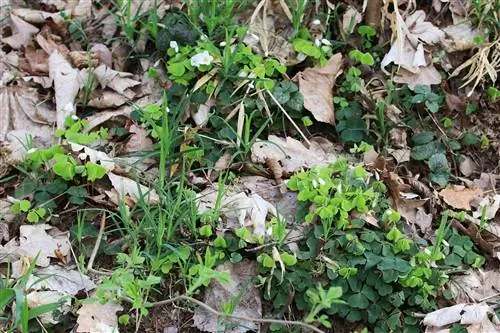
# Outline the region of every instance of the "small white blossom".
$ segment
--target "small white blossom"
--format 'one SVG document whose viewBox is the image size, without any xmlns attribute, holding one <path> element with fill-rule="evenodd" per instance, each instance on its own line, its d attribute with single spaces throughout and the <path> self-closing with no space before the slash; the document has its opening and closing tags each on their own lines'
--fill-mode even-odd
<svg viewBox="0 0 500 333">
<path fill-rule="evenodd" d="M 449 247 L 449 243 L 445 240 L 443 238 L 442 242 L 444 246 L 445 245 L 447 247 Z"/>
<path fill-rule="evenodd" d="M 386 215 L 391 215 L 393 213 L 392 209 L 387 209 L 385 212 Z"/>
<path fill-rule="evenodd" d="M 39 149 L 37 148 L 33 147 L 35 148 L 31 148 L 26 152 L 29 154 L 30 154 L 35 152 Z"/>
<path fill-rule="evenodd" d="M 220 42 L 219 44 L 221 47 L 225 47 L 226 46 L 226 42 L 224 41 Z"/>
<path fill-rule="evenodd" d="M 327 39 L 323 38 L 322 40 L 321 38 L 321 42 L 323 45 L 330 46 L 332 45 L 330 41 Z"/>
<path fill-rule="evenodd" d="M 73 115 L 71 116 L 72 120 L 76 121 L 80 119 L 79 118 L 77 115 Z"/>
<path fill-rule="evenodd" d="M 315 39 L 314 43 L 317 47 L 321 46 L 321 40 L 319 39 Z"/>
<path fill-rule="evenodd" d="M 197 54 L 191 57 L 190 61 L 192 66 L 197 68 L 202 65 L 210 65 L 212 62 L 214 58 L 210 55 L 208 51 L 204 51 L 202 52 Z"/>
<path fill-rule="evenodd" d="M 321 178 L 319 178 L 318 181 L 321 186 L 325 185 L 325 181 Z"/>
<path fill-rule="evenodd" d="M 316 189 L 318 186 L 318 182 L 317 181 L 313 179 L 312 182 L 313 189 L 314 187 Z"/>
<path fill-rule="evenodd" d="M 248 75 L 248 73 L 246 71 L 242 70 L 238 73 L 238 77 L 242 78 L 246 78 Z"/>
<path fill-rule="evenodd" d="M 248 85 L 250 89 L 254 89 L 255 88 L 253 82 L 250 82 Z"/>
<path fill-rule="evenodd" d="M 200 40 L 204 41 L 208 40 L 208 38 L 204 33 L 200 38 Z"/>
<path fill-rule="evenodd" d="M 170 41 L 170 44 L 169 45 L 171 49 L 172 47 L 177 54 L 179 51 L 179 47 L 177 42 L 175 41 Z"/>
<path fill-rule="evenodd" d="M 307 57 L 304 53 L 300 52 L 302 53 L 298 53 L 297 56 L 297 60 L 300 62 L 304 61 Z"/>
<path fill-rule="evenodd" d="M 312 25 L 320 25 L 321 23 L 322 22 L 318 19 L 316 19 L 312 21 Z"/>
<path fill-rule="evenodd" d="M 169 107 L 166 107 L 166 112 L 167 114 L 171 112 L 170 111 Z"/>
<path fill-rule="evenodd" d="M 342 185 L 340 182 L 337 187 L 337 191 L 340 195 L 342 192 Z"/>
</svg>

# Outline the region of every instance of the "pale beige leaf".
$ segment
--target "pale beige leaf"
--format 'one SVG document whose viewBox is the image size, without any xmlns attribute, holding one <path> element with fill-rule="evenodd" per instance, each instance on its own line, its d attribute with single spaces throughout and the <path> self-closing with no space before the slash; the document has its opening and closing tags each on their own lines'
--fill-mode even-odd
<svg viewBox="0 0 500 333">
<path fill-rule="evenodd" d="M 78 70 L 72 67 L 68 60 L 56 50 L 49 57 L 49 76 L 53 81 L 55 94 L 57 117 L 57 128 L 64 128 L 64 122 L 67 117 L 76 113 L 75 103 L 75 99 L 79 91 L 84 85 L 84 80 Z"/>
<path fill-rule="evenodd" d="M 43 313 L 37 317 L 41 323 L 48 325 L 54 325 L 60 322 L 63 318 L 61 315 L 68 313 L 71 309 L 71 297 L 63 292 L 57 291 L 34 291 L 29 293 L 26 297 L 27 304 L 29 309 L 33 309 L 40 306 L 59 302 L 60 304 L 57 310 L 52 311 Z"/>
<path fill-rule="evenodd" d="M 16 50 L 21 48 L 27 46 L 33 35 L 37 33 L 39 29 L 32 25 L 24 21 L 16 15 L 10 14 L 11 23 L 12 35 L 1 39 L 1 42 L 8 44 L 11 47 Z"/>
<path fill-rule="evenodd" d="M 46 23 L 50 18 L 53 22 L 57 24 L 62 23 L 64 19 L 60 12 L 52 13 L 47 12 L 28 8 L 16 8 L 12 10 L 13 14 L 17 16 L 28 22 L 36 24 L 41 24 Z"/>
<path fill-rule="evenodd" d="M 74 269 L 72 270 L 56 265 L 52 265 L 45 268 L 37 269 L 33 275 L 28 278 L 28 285 L 30 285 L 30 289 L 37 290 L 51 290 L 61 292 L 68 294 L 75 295 L 81 291 L 92 291 L 96 286 L 94 282 L 89 277 Z"/>
<path fill-rule="evenodd" d="M 352 34 L 357 24 L 361 22 L 363 18 L 360 12 L 359 13 L 355 7 L 349 6 L 347 10 L 345 12 L 343 16 L 342 23 L 342 28 L 345 34 Z"/>
<path fill-rule="evenodd" d="M 468 156 L 464 156 L 462 161 L 461 161 L 459 165 L 459 169 L 462 174 L 467 177 L 473 174 L 477 168 L 477 164 L 469 157 Z"/>
<path fill-rule="evenodd" d="M 117 192 L 120 198 L 124 199 L 125 196 L 129 196 L 135 203 L 142 197 L 145 202 L 152 204 L 156 204 L 160 202 L 160 198 L 154 189 L 151 189 L 129 178 L 117 175 L 111 172 L 107 174 L 114 188 Z"/>
<path fill-rule="evenodd" d="M 123 310 L 123 307 L 118 304 L 110 302 L 102 304 L 95 302 L 97 303 L 84 303 L 77 312 L 78 316 L 77 321 L 78 326 L 76 330 L 77 333 L 118 333 L 118 320 L 116 312 Z"/>
<path fill-rule="evenodd" d="M 441 327 L 447 325 L 460 321 L 461 317 L 461 313 L 464 308 L 467 304 L 458 304 L 456 305 L 440 309 L 427 314 L 424 318 L 423 323 L 424 325 L 429 326 Z"/>
<path fill-rule="evenodd" d="M 103 167 L 108 171 L 112 171 L 115 167 L 115 163 L 113 159 L 107 154 L 101 151 L 96 150 L 86 146 L 70 142 L 69 142 L 73 152 L 78 153 L 78 158 L 84 161 L 88 158 L 91 162 L 100 164 Z"/>
<path fill-rule="evenodd" d="M 251 318 L 262 318 L 262 303 L 259 290 L 250 282 L 257 273 L 257 268 L 254 262 L 245 260 L 237 264 L 225 263 L 216 267 L 216 271 L 221 272 L 226 272 L 230 277 L 230 283 L 226 284 L 221 283 L 214 279 L 205 291 L 204 299 L 204 303 L 217 310 L 222 312 L 222 305 L 228 300 L 237 298 L 240 300 L 236 305 L 232 314 L 237 316 L 241 316 Z M 228 318 L 224 324 L 215 316 L 205 311 L 201 307 L 196 307 L 193 318 L 194 326 L 206 332 L 215 332 L 242 333 L 249 331 L 259 331 L 259 325 L 255 322 L 239 320 L 231 324 L 232 319 Z"/>
<path fill-rule="evenodd" d="M 94 70 L 94 74 L 101 87 L 104 88 L 108 87 L 121 94 L 125 94 L 125 90 L 136 86 L 142 83 L 131 78 L 133 75 L 130 73 L 116 71 L 110 68 L 103 64 L 99 66 Z"/>
<path fill-rule="evenodd" d="M 425 67 L 420 67 L 415 74 L 402 68 L 399 70 L 398 75 L 394 77 L 394 81 L 398 83 L 402 83 L 407 84 L 412 91 L 416 85 L 436 85 L 440 83 L 442 79 L 440 74 L 434 66 L 435 65 L 431 64 Z"/>
<path fill-rule="evenodd" d="M 466 188 L 462 186 L 453 185 L 447 187 L 439 192 L 440 195 L 447 204 L 452 207 L 457 209 L 472 210 L 470 205 L 471 201 L 479 197 L 483 194 L 483 190 L 476 188 Z"/>
<path fill-rule="evenodd" d="M 341 53 L 337 53 L 330 58 L 324 67 L 320 67 L 308 68 L 296 75 L 298 79 L 300 92 L 301 92 L 304 98 L 304 107 L 313 114 L 314 118 L 319 121 L 331 124 L 333 125 L 335 121 L 334 114 L 332 89 L 337 76 L 341 74 L 342 62 L 343 57 Z"/>
<path fill-rule="evenodd" d="M 469 21 L 463 21 L 463 22 L 445 27 L 443 30 L 445 35 L 441 37 L 441 43 L 447 52 L 451 53 L 452 52 L 468 50 L 473 48 L 477 46 L 477 43 L 474 42 L 474 38 L 483 36 L 482 34 L 477 28 L 473 27 Z"/>
</svg>

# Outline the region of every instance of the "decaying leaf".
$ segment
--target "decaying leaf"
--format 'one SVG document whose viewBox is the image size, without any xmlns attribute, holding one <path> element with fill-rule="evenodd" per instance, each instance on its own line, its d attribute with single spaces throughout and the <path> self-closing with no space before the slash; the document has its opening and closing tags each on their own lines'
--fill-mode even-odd
<svg viewBox="0 0 500 333">
<path fill-rule="evenodd" d="M 70 143 L 72 151 L 76 153 L 79 153 L 78 156 L 79 159 L 84 161 L 88 158 L 91 162 L 100 164 L 102 166 L 108 171 L 112 171 L 115 167 L 115 163 L 113 159 L 105 153 L 91 148 L 86 146 L 81 145 L 74 143 Z"/>
<path fill-rule="evenodd" d="M 11 36 L 2 38 L 0 41 L 7 44 L 14 49 L 18 49 L 27 45 L 31 39 L 34 34 L 38 33 L 39 29 L 32 25 L 24 21 L 16 15 L 10 14 L 12 34 Z"/>
<path fill-rule="evenodd" d="M 466 156 L 465 155 L 462 161 L 461 161 L 459 165 L 459 169 L 462 174 L 467 177 L 473 174 L 477 167 L 477 165 L 470 157 Z"/>
<path fill-rule="evenodd" d="M 237 264 L 226 262 L 215 269 L 219 272 L 228 272 L 230 276 L 230 284 L 223 284 L 214 280 L 209 287 L 205 290 L 204 302 L 208 305 L 220 311 L 222 310 L 222 305 L 229 300 L 237 298 L 240 300 L 236 305 L 232 314 L 252 318 L 262 318 L 262 304 L 259 290 L 250 282 L 257 273 L 256 263 L 245 260 Z M 258 323 L 239 320 L 233 323 L 229 318 L 224 326 L 213 314 L 207 313 L 203 308 L 197 307 L 193 316 L 194 326 L 206 332 L 220 332 L 243 333 L 249 330 L 258 331 L 259 327 Z"/>
<path fill-rule="evenodd" d="M 152 204 L 156 204 L 160 202 L 160 198 L 154 189 L 151 189 L 129 178 L 118 175 L 111 172 L 107 174 L 113 186 L 117 193 L 120 198 L 124 198 L 127 196 L 131 198 L 133 202 L 137 202 L 141 198 L 143 198 L 145 202 Z"/>
<path fill-rule="evenodd" d="M 78 316 L 77 321 L 78 326 L 76 330 L 77 333 L 118 333 L 118 321 L 116 312 L 123 310 L 123 307 L 118 304 L 111 302 L 103 304 L 97 303 L 84 303 L 77 312 Z"/>
<path fill-rule="evenodd" d="M 427 314 L 422 322 L 427 326 L 442 327 L 458 322 L 463 325 L 471 325 L 482 324 L 486 322 L 490 322 L 489 315 L 495 315 L 493 309 L 488 305 L 483 303 L 481 304 L 466 304 L 462 303 L 437 310 Z M 490 333 L 495 331 L 488 331 L 480 330 L 473 332 L 484 333 Z M 494 325 L 483 325 L 486 327 L 494 327 Z"/>
<path fill-rule="evenodd" d="M 57 128 L 64 128 L 64 124 L 66 117 L 76 114 L 75 101 L 79 91 L 83 87 L 85 80 L 77 69 L 73 68 L 69 61 L 62 55 L 58 51 L 54 51 L 49 57 L 49 76 L 53 81 L 55 94 L 57 117 Z"/>
<path fill-rule="evenodd" d="M 51 291 L 33 291 L 26 295 L 27 304 L 29 309 L 32 309 L 40 306 L 45 305 L 52 303 L 59 303 L 57 310 L 52 311 L 43 313 L 37 317 L 44 324 L 49 325 L 53 325 L 59 323 L 63 318 L 63 316 L 71 310 L 71 298 L 69 295 L 62 292 L 49 290 Z"/>
<path fill-rule="evenodd" d="M 22 257 L 28 257 L 31 262 L 38 254 L 37 266 L 46 267 L 50 265 L 50 258 L 57 258 L 56 251 L 66 257 L 70 251 L 70 244 L 67 232 L 60 232 L 57 228 L 44 224 L 37 224 L 35 225 L 21 225 L 19 240 L 13 239 L 4 246 L 0 246 L 0 262 L 5 262 L 9 261 L 13 262 L 18 260 Z"/>
<path fill-rule="evenodd" d="M 351 34 L 358 23 L 359 24 L 362 20 L 363 18 L 361 14 L 355 7 L 349 6 L 347 10 L 345 12 L 343 16 L 342 23 L 342 27 L 343 31 L 347 34 Z"/>
<path fill-rule="evenodd" d="M 327 142 L 319 143 L 318 141 L 312 140 L 309 148 L 306 148 L 301 142 L 290 137 L 282 138 L 270 134 L 267 141 L 257 141 L 251 148 L 252 154 L 251 158 L 254 163 L 258 163 L 265 164 L 268 158 L 274 159 L 282 164 L 283 171 L 287 173 L 291 173 L 299 170 L 303 168 L 308 168 L 317 165 L 323 165 L 335 162 L 338 156 L 338 154 L 333 147 L 333 143 Z"/>
<path fill-rule="evenodd" d="M 496 300 L 500 300 L 500 272 L 494 270 L 484 271 L 480 269 L 472 270 L 463 275 L 453 275 L 448 283 L 450 290 L 456 297 L 456 301 L 465 303 L 472 302 L 480 302 L 484 299 L 487 298 L 492 301 Z"/>
<path fill-rule="evenodd" d="M 437 70 L 433 65 L 428 65 L 430 66 L 420 67 L 418 71 L 414 73 L 403 68 L 398 71 L 398 75 L 393 78 L 395 82 L 403 84 L 407 84 L 410 89 L 414 89 L 418 85 L 435 85 L 441 83 L 441 76 Z"/>
<path fill-rule="evenodd" d="M 439 194 L 447 204 L 456 209 L 471 210 L 471 201 L 481 196 L 483 192 L 481 189 L 475 188 L 466 188 L 463 186 L 452 185 L 445 188 Z"/>
<path fill-rule="evenodd" d="M 494 219 L 500 207 L 500 195 L 496 194 L 494 195 L 486 196 L 479 202 L 479 206 L 477 210 L 473 212 L 473 217 L 481 219 L 489 220 Z"/>
<path fill-rule="evenodd" d="M 32 276 L 29 277 L 28 284 L 32 290 L 50 290 L 72 295 L 76 295 L 80 291 L 92 291 L 96 286 L 92 280 L 87 276 L 76 270 L 67 269 L 58 265 L 52 265 L 45 268 L 37 269 Z"/>
<path fill-rule="evenodd" d="M 333 94 L 332 89 L 337 76 L 341 74 L 342 62 L 343 57 L 341 53 L 335 53 L 328 61 L 324 67 L 318 67 L 308 68 L 301 72 L 297 73 L 295 79 L 297 79 L 299 84 L 299 89 L 304 98 L 304 107 L 313 114 L 314 118 L 319 121 L 331 124 L 333 125 L 335 121 L 333 103 Z"/>
<path fill-rule="evenodd" d="M 473 27 L 469 21 L 464 21 L 457 24 L 451 25 L 442 29 L 445 34 L 441 39 L 441 43 L 447 52 L 452 53 L 452 52 L 468 50 L 473 48 L 477 46 L 477 43 L 474 42 L 475 38 L 480 37 L 483 35 L 478 29 Z"/>
</svg>

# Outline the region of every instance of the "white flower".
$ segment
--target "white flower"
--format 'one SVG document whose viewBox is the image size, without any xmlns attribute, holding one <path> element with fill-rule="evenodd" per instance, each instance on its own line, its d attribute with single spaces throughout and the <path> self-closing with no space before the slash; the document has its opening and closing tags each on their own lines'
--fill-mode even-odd
<svg viewBox="0 0 500 333">
<path fill-rule="evenodd" d="M 307 57 L 304 53 L 300 52 L 302 53 L 298 53 L 297 56 L 297 60 L 300 62 L 304 61 Z"/>
<path fill-rule="evenodd" d="M 317 47 L 321 46 L 321 40 L 317 39 L 315 39 L 314 43 Z"/>
<path fill-rule="evenodd" d="M 330 46 L 332 45 L 330 41 L 327 39 L 323 38 L 322 40 L 321 38 L 321 42 L 323 45 Z"/>
<path fill-rule="evenodd" d="M 177 54 L 179 51 L 179 47 L 177 42 L 175 41 L 170 41 L 170 44 L 169 45 L 171 49 L 172 47 Z"/>
<path fill-rule="evenodd" d="M 170 111 L 169 107 L 166 107 L 166 112 L 167 114 L 171 112 Z"/>
<path fill-rule="evenodd" d="M 80 119 L 79 118 L 77 115 L 73 115 L 71 116 L 72 120 L 76 121 Z"/>
<path fill-rule="evenodd" d="M 322 22 L 318 19 L 316 19 L 312 21 L 312 25 L 320 25 L 321 23 Z"/>
<path fill-rule="evenodd" d="M 312 183 L 313 188 L 315 188 L 315 190 L 318 186 L 318 182 L 314 179 L 313 178 Z"/>
<path fill-rule="evenodd" d="M 321 178 L 319 178 L 318 181 L 321 186 L 324 185 L 325 185 L 325 181 Z"/>
<path fill-rule="evenodd" d="M 246 71 L 242 70 L 238 73 L 238 77 L 242 78 L 246 78 L 248 75 L 248 73 Z"/>
<path fill-rule="evenodd" d="M 209 65 L 212 63 L 213 59 L 213 58 L 209 53 L 208 51 L 204 51 L 202 52 L 197 54 L 191 57 L 190 62 L 191 60 L 191 65 L 198 68 L 199 66 L 204 65 Z"/>
<path fill-rule="evenodd" d="M 224 41 L 223 41 L 218 44 L 222 47 L 226 46 L 226 42 Z"/>
<path fill-rule="evenodd" d="M 253 83 L 251 81 L 248 85 L 250 89 L 254 89 L 255 88 Z"/>
</svg>

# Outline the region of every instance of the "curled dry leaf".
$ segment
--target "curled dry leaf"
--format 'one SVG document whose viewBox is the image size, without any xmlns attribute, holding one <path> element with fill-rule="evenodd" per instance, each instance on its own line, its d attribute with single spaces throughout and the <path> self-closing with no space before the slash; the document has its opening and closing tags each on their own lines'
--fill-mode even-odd
<svg viewBox="0 0 500 333">
<path fill-rule="evenodd" d="M 57 51 L 54 51 L 49 57 L 49 76 L 53 81 L 55 94 L 57 117 L 57 128 L 64 128 L 64 122 L 67 117 L 76 113 L 75 104 L 75 99 L 79 91 L 84 85 L 85 80 L 77 69 L 73 68 L 69 61 L 61 54 Z"/>
<path fill-rule="evenodd" d="M 81 160 L 85 160 L 88 158 L 91 162 L 100 164 L 102 166 L 108 171 L 112 171 L 115 167 L 115 163 L 112 158 L 105 153 L 100 151 L 98 151 L 89 147 L 70 142 L 71 148 L 73 152 L 78 153 L 78 158 Z"/>
<path fill-rule="evenodd" d="M 484 198 L 479 202 L 479 206 L 477 210 L 473 212 L 473 217 L 488 220 L 494 219 L 500 207 L 500 195 L 496 194 L 495 195 L 491 195 Z M 487 227 L 491 227 L 494 225 L 490 225 Z"/>
<path fill-rule="evenodd" d="M 204 303 L 217 310 L 222 312 L 222 305 L 228 300 L 236 298 L 240 300 L 236 305 L 232 314 L 252 318 L 262 318 L 262 303 L 259 290 L 255 287 L 253 283 L 249 283 L 257 273 L 257 268 L 254 262 L 246 260 L 236 264 L 228 262 L 216 267 L 216 271 L 229 273 L 231 282 L 227 284 L 220 283 L 214 279 L 206 290 L 204 297 Z M 218 318 L 202 309 L 198 307 L 195 311 L 193 318 L 194 326 L 206 332 L 220 332 L 243 333 L 249 330 L 255 331 L 259 331 L 259 325 L 254 322 L 249 322 L 240 320 L 234 325 L 227 323 L 222 324 Z"/>
<path fill-rule="evenodd" d="M 466 188 L 463 186 L 453 185 L 447 187 L 439 192 L 439 194 L 448 205 L 456 209 L 471 210 L 471 201 L 479 197 L 483 194 L 483 190 L 476 188 Z"/>
<path fill-rule="evenodd" d="M 489 315 L 494 313 L 493 309 L 488 305 L 483 303 L 481 304 L 465 304 L 464 303 L 440 309 L 427 314 L 424 318 L 423 322 L 425 326 L 442 327 L 458 322 L 463 325 L 468 325 L 483 324 L 483 327 L 495 327 L 490 323 Z M 472 332 L 483 333 L 498 332 L 496 328 L 494 331 L 475 330 Z M 488 322 L 492 325 L 489 325 L 485 322 Z"/>
<path fill-rule="evenodd" d="M 56 24 L 64 23 L 64 19 L 62 13 L 60 12 L 51 13 L 39 10 L 32 9 L 26 8 L 16 8 L 12 10 L 13 14 L 21 18 L 27 22 L 37 24 L 41 24 L 46 23 L 49 19 Z"/>
<path fill-rule="evenodd" d="M 31 285 L 30 289 L 37 290 L 49 290 L 61 292 L 66 294 L 75 295 L 81 291 L 92 291 L 96 286 L 92 280 L 87 276 L 76 270 L 67 269 L 58 265 L 52 265 L 45 268 L 37 269 L 32 276 L 29 277 L 28 281 L 28 285 Z"/>
<path fill-rule="evenodd" d="M 118 321 L 116 312 L 123 310 L 123 307 L 118 304 L 111 302 L 103 304 L 97 303 L 84 303 L 77 312 L 78 316 L 77 321 L 78 326 L 76 330 L 77 333 L 118 333 Z"/>
<path fill-rule="evenodd" d="M 484 36 L 476 27 L 475 29 L 472 25 L 470 21 L 464 21 L 457 24 L 451 25 L 442 29 L 445 35 L 441 37 L 441 43 L 446 51 L 449 53 L 468 50 L 473 48 L 477 46 L 477 42 L 474 42 L 475 38 Z"/>
<path fill-rule="evenodd" d="M 294 79 L 298 79 L 299 89 L 304 98 L 304 107 L 313 114 L 314 118 L 319 121 L 331 124 L 333 125 L 335 121 L 333 103 L 333 94 L 332 89 L 336 79 L 342 72 L 343 57 L 341 53 L 335 53 L 328 61 L 324 67 L 319 67 L 308 68 L 301 72 L 297 73 Z"/>
<path fill-rule="evenodd" d="M 151 189 L 129 178 L 117 175 L 111 172 L 108 175 L 113 187 L 116 191 L 119 198 L 124 198 L 127 196 L 131 198 L 133 202 L 137 202 L 142 197 L 144 201 L 150 204 L 157 204 L 160 202 L 160 198 L 154 189 Z"/>
<path fill-rule="evenodd" d="M 38 33 L 39 29 L 23 20 L 15 15 L 11 14 L 10 17 L 11 22 L 12 36 L 2 38 L 0 41 L 7 44 L 11 47 L 16 50 L 29 44 L 29 42 L 34 34 Z"/>
<path fill-rule="evenodd" d="M 317 165 L 332 163 L 336 160 L 337 156 L 332 150 L 328 151 L 328 146 L 321 146 L 317 141 L 311 141 L 311 145 L 308 149 L 299 141 L 290 137 L 282 138 L 270 134 L 267 141 L 257 141 L 251 148 L 252 153 L 251 158 L 254 163 L 265 164 L 267 159 L 271 158 L 281 163 L 285 173 L 290 173 Z M 334 146 L 330 142 L 329 146 Z"/>
<path fill-rule="evenodd" d="M 99 66 L 94 70 L 94 74 L 96 79 L 103 89 L 107 87 L 131 99 L 135 94 L 130 95 L 128 89 L 136 86 L 142 83 L 131 78 L 133 75 L 130 73 L 116 71 L 110 68 L 103 64 Z"/>
<path fill-rule="evenodd" d="M 456 295 L 456 302 L 480 302 L 485 298 L 492 300 L 490 301 L 500 300 L 500 295 L 498 294 L 500 291 L 500 272 L 493 270 L 485 271 L 479 269 L 475 270 L 472 270 L 463 275 L 453 275 L 448 283 L 449 290 Z"/>
<path fill-rule="evenodd" d="M 432 64 L 424 67 L 420 67 L 416 74 L 402 68 L 398 71 L 398 75 L 393 78 L 395 82 L 403 84 L 407 84 L 409 88 L 413 90 L 417 85 L 435 85 L 441 83 L 441 75 Z"/>
</svg>

